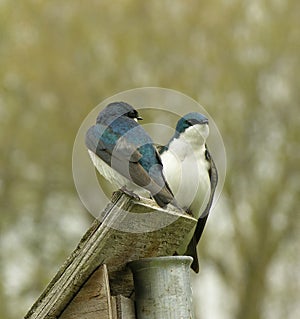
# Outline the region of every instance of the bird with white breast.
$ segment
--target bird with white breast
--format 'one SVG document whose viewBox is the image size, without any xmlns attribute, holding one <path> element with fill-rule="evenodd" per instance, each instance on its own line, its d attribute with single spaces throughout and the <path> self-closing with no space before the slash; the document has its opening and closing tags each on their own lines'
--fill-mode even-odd
<svg viewBox="0 0 300 319">
<path fill-rule="evenodd" d="M 197 224 L 193 230 L 186 235 L 182 244 L 177 250 L 177 254 L 181 255 L 183 254 L 192 256 L 194 260 L 191 266 L 195 272 L 199 272 L 199 266 L 196 248 L 202 234 L 212 203 L 218 179 L 217 168 L 206 145 L 206 141 L 209 134 L 209 123 L 207 118 L 199 113 L 193 112 L 185 115 L 178 121 L 175 133 L 166 146 L 159 147 L 161 158 L 163 165 L 163 172 L 179 206 L 198 220 Z"/>
</svg>

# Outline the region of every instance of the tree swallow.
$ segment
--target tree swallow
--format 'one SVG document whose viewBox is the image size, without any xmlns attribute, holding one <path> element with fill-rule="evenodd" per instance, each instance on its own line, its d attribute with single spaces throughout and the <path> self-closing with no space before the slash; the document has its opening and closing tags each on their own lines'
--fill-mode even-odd
<svg viewBox="0 0 300 319">
<path fill-rule="evenodd" d="M 199 220 L 194 229 L 186 236 L 183 243 L 176 253 L 181 255 L 183 254 L 192 256 L 194 259 L 191 267 L 195 272 L 199 272 L 199 267 L 196 247 L 202 234 L 212 203 L 214 194 L 218 179 L 217 169 L 206 145 L 206 140 L 209 134 L 209 129 L 208 120 L 204 115 L 195 112 L 184 115 L 178 122 L 176 128 L 176 132 L 167 145 L 159 148 L 163 165 L 163 171 L 167 181 L 173 192 L 177 202 L 180 207 L 190 213 L 195 218 Z"/>
<path fill-rule="evenodd" d="M 134 108 L 130 105 L 124 102 L 113 102 L 108 105 L 99 114 L 95 124 L 87 130 L 85 142 L 90 156 L 93 163 L 99 172 L 111 183 L 126 192 L 132 193 L 143 196 L 152 196 L 159 206 L 164 207 L 169 203 L 175 201 L 173 194 L 164 177 L 162 170 L 162 164 L 160 156 L 156 149 L 153 145 L 153 141 L 143 128 L 136 122 L 142 119 Z"/>
</svg>

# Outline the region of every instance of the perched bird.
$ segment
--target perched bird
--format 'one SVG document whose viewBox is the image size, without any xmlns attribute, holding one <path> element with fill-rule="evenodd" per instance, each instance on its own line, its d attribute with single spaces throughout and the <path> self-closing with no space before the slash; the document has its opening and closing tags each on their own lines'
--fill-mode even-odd
<svg viewBox="0 0 300 319">
<path fill-rule="evenodd" d="M 194 259 L 191 267 L 195 272 L 199 272 L 199 267 L 196 247 L 202 234 L 212 203 L 214 194 L 218 179 L 217 169 L 213 160 L 206 146 L 206 140 L 209 134 L 209 130 L 208 119 L 202 114 L 193 112 L 185 115 L 178 121 L 175 134 L 170 140 L 167 145 L 159 148 L 163 165 L 163 171 L 167 181 L 173 192 L 179 207 L 185 210 L 198 220 L 196 227 L 186 236 L 182 245 L 176 253 L 181 255 L 183 254 L 192 256 Z"/>
<path fill-rule="evenodd" d="M 124 102 L 113 102 L 108 105 L 100 112 L 94 125 L 88 129 L 85 141 L 88 151 L 93 163 L 99 172 L 110 182 L 114 185 L 133 196 L 139 195 L 144 196 L 151 195 L 159 206 L 163 207 L 174 200 L 173 194 L 164 177 L 162 170 L 162 163 L 159 155 L 150 137 L 143 128 L 136 122 L 142 119 L 134 108 L 130 105 Z"/>
</svg>

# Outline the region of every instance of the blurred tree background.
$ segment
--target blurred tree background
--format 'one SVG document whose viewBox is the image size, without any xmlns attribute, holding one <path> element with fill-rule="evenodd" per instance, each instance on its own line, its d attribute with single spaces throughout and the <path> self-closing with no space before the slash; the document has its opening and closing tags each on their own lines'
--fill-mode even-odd
<svg viewBox="0 0 300 319">
<path fill-rule="evenodd" d="M 300 238 L 299 200 L 300 180 L 299 175 L 300 147 L 299 103 L 300 99 L 299 74 L 300 2 L 295 0 L 261 0 L 245 1 L 231 0 L 195 1 L 151 1 L 125 0 L 116 2 L 100 1 L 4 1 L 0 2 L 0 155 L 0 299 L 0 317 L 10 319 L 24 315 L 77 243 L 92 219 L 80 202 L 73 184 L 71 163 L 72 149 L 76 133 L 81 123 L 90 110 L 107 97 L 124 90 L 145 86 L 158 86 L 176 89 L 192 97 L 204 105 L 219 127 L 225 142 L 228 163 L 227 178 L 221 198 L 209 220 L 205 235 L 200 245 L 201 273 L 195 277 L 194 292 L 197 318 L 234 318 L 238 319 L 295 318 L 300 312 L 299 242 Z"/>
</svg>

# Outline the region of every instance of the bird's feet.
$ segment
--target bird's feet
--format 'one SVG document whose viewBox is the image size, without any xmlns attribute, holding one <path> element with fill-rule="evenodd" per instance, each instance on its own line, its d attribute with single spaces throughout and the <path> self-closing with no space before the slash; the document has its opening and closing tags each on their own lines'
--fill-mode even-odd
<svg viewBox="0 0 300 319">
<path fill-rule="evenodd" d="M 132 197 L 134 199 L 139 201 L 140 199 L 139 195 L 138 195 L 132 191 L 129 190 L 125 187 L 127 186 L 124 186 L 120 188 L 120 192 L 121 191 L 130 197 Z"/>
</svg>

